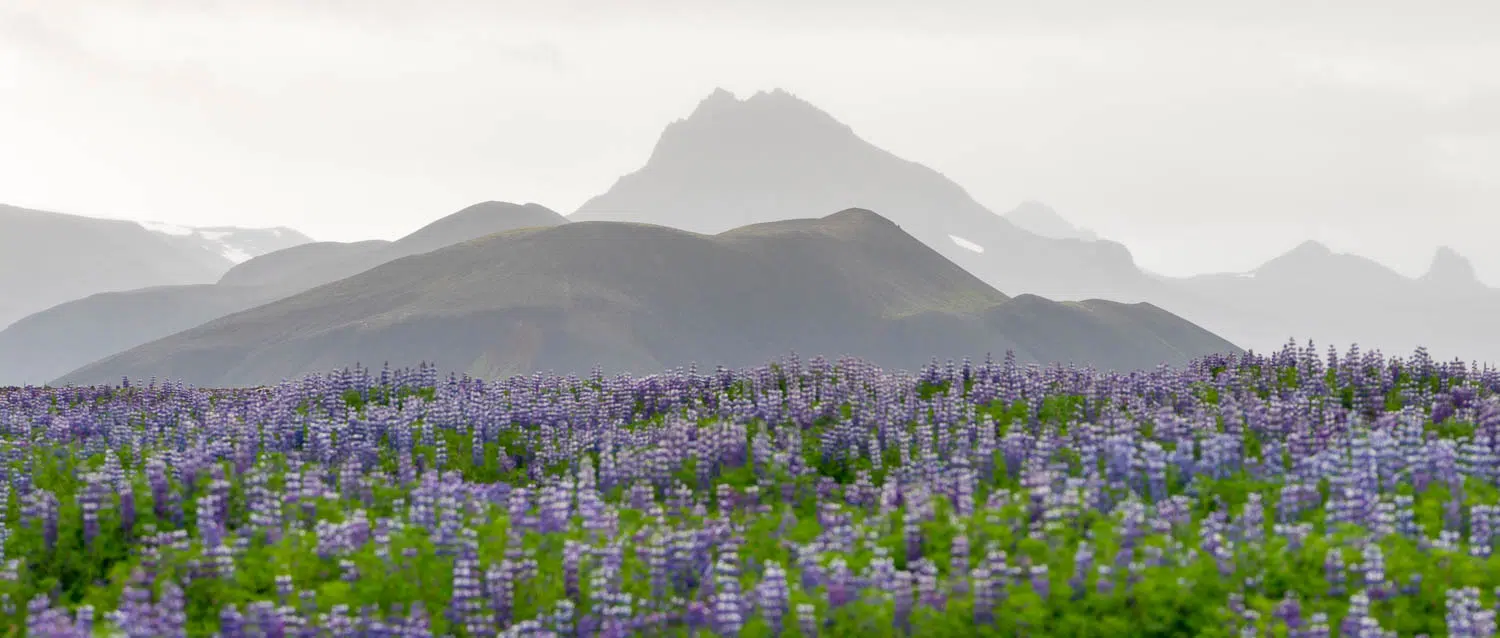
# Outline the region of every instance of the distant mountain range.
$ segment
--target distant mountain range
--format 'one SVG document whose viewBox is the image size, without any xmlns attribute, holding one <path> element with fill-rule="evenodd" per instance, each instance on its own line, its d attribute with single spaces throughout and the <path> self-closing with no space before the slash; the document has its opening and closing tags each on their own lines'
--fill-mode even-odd
<svg viewBox="0 0 1500 638">
<path fill-rule="evenodd" d="M 761 92 L 742 100 L 720 89 L 666 129 L 644 165 L 566 218 L 538 205 L 480 204 L 445 218 L 396 242 L 308 243 L 261 255 L 224 270 L 215 283 L 158 287 L 77 299 L 21 320 L 0 334 L 0 382 L 101 379 L 117 372 L 227 381 L 260 379 L 317 366 L 423 358 L 478 372 L 530 371 L 529 365 L 571 370 L 599 363 L 638 371 L 690 358 L 711 364 L 774 356 L 787 350 L 852 352 L 892 361 L 1013 349 L 1027 356 L 1114 365 L 1235 344 L 1260 350 L 1277 349 L 1290 338 L 1404 354 L 1423 344 L 1437 356 L 1500 360 L 1490 318 L 1500 315 L 1498 294 L 1478 281 L 1468 261 L 1450 249 L 1439 249 L 1426 276 L 1407 278 L 1373 261 L 1308 242 L 1250 272 L 1174 278 L 1144 272 L 1124 246 L 1078 227 L 1044 203 L 1028 201 L 1001 215 L 987 209 L 938 172 L 874 147 L 828 114 L 784 91 Z M 927 248 L 987 284 L 986 292 L 952 283 L 981 301 L 955 312 L 936 297 L 918 295 L 906 311 L 893 311 L 876 277 L 807 281 L 824 298 L 803 305 L 787 271 L 735 253 L 760 227 L 779 237 L 814 235 L 838 247 L 826 262 L 792 253 L 786 263 L 808 268 L 867 268 L 895 281 L 947 277 L 924 256 L 886 268 L 849 252 L 862 245 L 828 228 L 862 227 L 863 212 L 823 218 L 830 210 L 873 209 Z M 210 255 L 208 271 L 229 258 L 210 228 L 189 233 L 161 228 L 139 240 L 152 246 L 197 236 L 197 252 L 178 247 L 155 257 L 176 259 L 156 269 L 202 279 L 192 265 Z M 1160 344 L 1126 326 L 1179 324 L 1183 319 L 1224 337 L 1183 345 L 1184 331 Z M 760 298 L 767 309 L 807 308 L 803 319 L 777 319 L 771 312 L 730 304 L 750 320 L 721 316 L 704 304 Z M 766 288 L 785 288 L 786 299 L 756 292 L 722 264 L 748 269 Z M 633 245 L 637 251 L 668 250 L 652 269 L 616 252 Z M 342 310 L 318 306 L 317 294 L 348 294 Z M 819 311 L 854 328 L 820 333 Z M 738 326 L 739 334 L 722 334 L 689 322 L 703 320 Z M 402 350 L 391 335 L 406 335 L 433 351 Z M 496 239 L 493 232 L 531 227 L 560 227 Z M 401 331 L 434 325 L 449 341 Z M 570 222 L 628 222 L 674 228 L 686 233 L 629 226 Z M 1126 335 L 1149 342 L 1136 352 L 1113 340 Z M 513 249 L 539 260 L 532 266 L 499 255 Z M 854 286 L 872 299 L 848 302 L 844 286 Z M 692 277 L 660 271 L 668 263 L 695 271 Z M 377 272 L 413 287 L 407 294 L 388 285 Z M 683 337 L 681 348 L 662 341 L 665 328 Z M 655 281 L 674 281 L 690 290 L 658 290 Z M 695 252 L 713 248 L 731 256 L 710 259 Z M 731 301 L 705 289 L 737 290 Z M 1094 302 L 1058 306 L 1041 298 Z M 231 352 L 248 359 L 224 369 Z M 474 240 L 489 251 L 454 246 Z M 487 272 L 486 289 L 470 272 Z M 684 318 L 658 316 L 678 307 Z M 775 241 L 755 250 L 782 250 Z M 607 276 L 589 268 L 619 268 Z M 326 330 L 309 321 L 332 320 Z M 442 282 L 418 285 L 420 276 Z"/>
<path fill-rule="evenodd" d="M 1265 351 L 1286 343 L 1290 337 L 1341 346 L 1358 343 L 1365 352 L 1378 348 L 1388 354 L 1409 354 L 1418 346 L 1426 347 L 1435 357 L 1500 362 L 1500 340 L 1494 339 L 1494 317 L 1500 317 L 1500 291 L 1481 284 L 1468 260 L 1448 248 L 1439 248 L 1428 272 L 1419 278 L 1406 277 L 1368 258 L 1335 252 L 1320 243 L 1309 241 L 1247 273 L 1205 275 L 1169 280 L 1172 284 L 1201 301 L 1195 308 L 1174 307 L 1172 300 L 1162 305 L 1242 345 Z"/>
<path fill-rule="evenodd" d="M 394 242 L 372 241 L 351 243 L 321 242 L 303 244 L 256 257 L 228 269 L 216 283 L 163 286 L 97 294 L 65 303 L 26 317 L 0 332 L 0 384 L 42 384 L 80 366 L 223 316 L 269 302 L 362 272 L 383 263 L 513 228 L 565 224 L 565 217 L 537 204 L 518 205 L 490 202 L 473 205 L 432 223 Z"/>
<path fill-rule="evenodd" d="M 128 290 L 151 286 L 213 282 L 241 257 L 247 258 L 312 240 L 290 229 L 180 228 L 126 221 L 101 219 L 0 205 L 0 328 L 44 308 L 100 292 Z"/>
<path fill-rule="evenodd" d="M 806 355 L 859 355 L 885 365 L 916 368 L 934 357 L 956 357 L 1014 350 L 1023 361 L 1088 363 L 1123 370 L 1187 361 L 1194 356 L 1235 350 L 1234 345 L 1155 307 L 1104 302 L 1058 303 L 1030 295 L 1010 298 L 951 263 L 888 220 L 867 210 L 851 209 L 830 216 L 750 225 L 710 236 L 646 224 L 587 222 L 506 232 L 398 260 L 294 296 L 231 315 L 99 361 L 58 379 L 60 383 L 100 383 L 130 377 L 162 376 L 205 385 L 263 384 L 354 363 L 406 365 L 435 360 L 452 369 L 489 377 L 545 370 L 586 374 L 597 364 L 608 370 L 647 373 L 692 362 L 746 366 L 793 350 Z"/>
<path fill-rule="evenodd" d="M 1500 361 L 1500 343 L 1481 318 L 1497 316 L 1493 291 L 1476 280 L 1467 261 L 1448 248 L 1440 250 L 1428 275 L 1413 281 L 1369 259 L 1332 253 L 1311 242 L 1249 274 L 1170 278 L 1143 272 L 1125 247 L 1072 224 L 1045 204 L 1028 201 L 1001 216 L 977 203 L 960 186 L 927 167 L 898 158 L 866 142 L 828 114 L 784 91 L 759 92 L 743 100 L 717 89 L 685 119 L 669 124 L 643 168 L 621 178 L 605 193 L 588 201 L 569 218 L 648 222 L 703 232 L 851 206 L 864 206 L 886 214 L 914 236 L 975 275 L 1008 294 L 1031 293 L 1055 299 L 1101 298 L 1125 302 L 1149 301 L 1246 347 L 1277 349 L 1292 337 L 1345 347 L 1354 342 L 1395 355 L 1425 344 L 1436 355 Z"/>
</svg>

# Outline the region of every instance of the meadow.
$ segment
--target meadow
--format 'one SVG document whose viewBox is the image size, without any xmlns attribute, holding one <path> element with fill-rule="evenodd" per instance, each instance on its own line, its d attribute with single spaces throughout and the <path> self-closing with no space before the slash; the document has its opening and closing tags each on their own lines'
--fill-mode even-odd
<svg viewBox="0 0 1500 638">
<path fill-rule="evenodd" d="M 0 389 L 0 625 L 8 636 L 980 636 L 1494 636 L 1500 524 L 1500 371 L 1433 360 L 1422 350 L 1402 359 L 1359 350 L 1318 352 L 1310 343 L 1274 353 L 1207 357 L 1188 366 L 1121 373 L 1019 365 L 1012 359 L 935 363 L 915 373 L 885 371 L 862 361 L 787 358 L 753 369 L 678 370 L 646 377 L 528 375 L 493 382 L 437 374 L 435 368 L 346 370 L 254 389 L 202 389 L 138 379 L 107 387 Z"/>
</svg>

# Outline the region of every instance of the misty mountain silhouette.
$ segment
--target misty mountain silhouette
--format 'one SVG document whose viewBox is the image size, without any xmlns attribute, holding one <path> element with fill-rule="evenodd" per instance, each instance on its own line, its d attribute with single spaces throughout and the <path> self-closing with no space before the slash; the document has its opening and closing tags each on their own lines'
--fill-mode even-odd
<svg viewBox="0 0 1500 638">
<path fill-rule="evenodd" d="M 1500 291 L 1485 287 L 1475 278 L 1469 262 L 1450 249 L 1439 249 L 1430 271 L 1421 278 L 1409 278 L 1373 260 L 1361 256 L 1339 253 L 1316 241 L 1306 241 L 1248 273 L 1207 275 L 1171 280 L 1174 285 L 1198 298 L 1198 305 L 1181 303 L 1181 298 L 1165 301 L 1161 305 L 1243 346 L 1264 352 L 1281 347 L 1291 337 L 1344 347 L 1357 342 L 1365 352 L 1378 349 L 1387 354 L 1408 354 L 1420 345 L 1428 348 L 1435 356 L 1500 361 L 1500 343 L 1493 338 L 1493 317 L 1500 316 Z"/>
<path fill-rule="evenodd" d="M 58 383 L 87 383 L 153 375 L 207 385 L 261 384 L 358 362 L 400 365 L 434 360 L 445 367 L 488 377 L 548 370 L 587 374 L 597 363 L 609 371 L 645 373 L 688 363 L 746 365 L 793 350 L 806 354 L 855 354 L 885 365 L 917 367 L 930 359 L 1015 350 L 1022 360 L 1091 362 L 1104 368 L 1135 369 L 1236 348 L 1208 332 L 1152 306 L 1105 302 L 1059 303 L 1028 295 L 1012 299 L 970 275 L 874 212 L 854 209 L 823 217 L 751 225 L 711 236 L 646 224 L 587 222 L 512 231 L 393 261 L 355 276 L 221 319 L 102 360 L 62 377 Z"/>
<path fill-rule="evenodd" d="M 1436 251 L 1428 269 L 1419 279 L 1425 284 L 1440 289 L 1477 294 L 1482 294 L 1487 287 L 1478 279 L 1475 269 L 1470 260 L 1449 247 L 1441 246 Z"/>
<path fill-rule="evenodd" d="M 41 383 L 104 357 L 222 317 L 362 272 L 386 262 L 510 229 L 566 223 L 566 217 L 536 204 L 519 205 L 499 202 L 486 202 L 465 208 L 425 226 L 394 242 L 372 241 L 349 243 L 323 242 L 300 245 L 251 259 L 230 269 L 214 284 L 167 286 L 99 294 L 65 303 L 23 318 L 0 333 L 0 384 Z"/>
<path fill-rule="evenodd" d="M 1004 215 L 1005 219 L 1023 229 L 1043 237 L 1058 239 L 1074 239 L 1093 241 L 1099 239 L 1095 232 L 1075 226 L 1049 206 L 1040 202 L 1028 200 L 1022 203 Z"/>
<path fill-rule="evenodd" d="M 1333 286 L 1363 290 L 1381 286 L 1398 287 L 1407 285 L 1411 281 L 1386 266 L 1368 258 L 1351 254 L 1336 253 L 1318 241 L 1305 241 L 1282 255 L 1268 261 L 1253 271 L 1254 279 L 1263 284 L 1270 283 L 1282 287 L 1308 287 Z M 1328 294 L 1339 294 L 1339 290 L 1329 290 Z"/>
<path fill-rule="evenodd" d="M 0 327 L 53 305 L 101 292 L 134 289 L 150 286 L 212 282 L 235 263 L 229 256 L 248 255 L 262 246 L 281 241 L 290 246 L 309 239 L 288 229 L 250 229 L 230 228 L 153 230 L 138 222 L 94 218 L 0 205 Z"/>
<path fill-rule="evenodd" d="M 576 221 L 605 220 L 650 223 L 702 233 L 713 233 L 748 224 L 822 215 L 825 211 L 857 206 L 879 211 L 930 247 L 997 288 L 1011 294 L 1033 293 L 1060 300 L 1104 296 L 1128 301 L 1159 293 L 1161 284 L 1138 269 L 1126 248 L 1115 242 L 1048 238 L 1026 230 L 977 203 L 963 188 L 931 168 L 898 157 L 859 138 L 851 128 L 807 102 L 781 90 L 760 92 L 742 100 L 719 88 L 701 102 L 688 118 L 667 125 L 644 167 L 619 179 L 607 192 L 586 202 L 569 218 Z"/>
</svg>

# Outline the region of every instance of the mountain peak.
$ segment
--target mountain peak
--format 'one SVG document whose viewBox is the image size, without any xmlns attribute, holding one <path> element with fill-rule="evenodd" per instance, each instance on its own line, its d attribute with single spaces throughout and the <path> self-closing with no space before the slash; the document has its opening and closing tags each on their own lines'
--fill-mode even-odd
<svg viewBox="0 0 1500 638">
<path fill-rule="evenodd" d="M 1016 214 L 1031 211 L 1057 216 L 1056 210 L 1044 203 L 1036 200 L 1024 200 L 1015 207 L 1009 214 Z"/>
<path fill-rule="evenodd" d="M 852 129 L 825 111 L 783 89 L 760 91 L 742 99 L 720 87 L 701 100 L 689 116 L 667 125 L 642 169 L 621 177 L 609 191 L 586 202 L 574 215 L 577 220 L 638 220 L 709 235 L 771 220 L 822 217 L 830 211 L 863 206 L 895 219 L 901 215 L 928 214 L 928 208 L 956 218 L 969 218 L 953 225 L 970 226 L 992 216 L 961 189 L 934 171 L 897 158 L 859 138 Z"/>
<path fill-rule="evenodd" d="M 1328 246 L 1316 240 L 1306 240 L 1284 253 L 1264 263 L 1254 271 L 1255 274 L 1268 276 L 1287 275 L 1301 277 L 1313 272 L 1322 272 L 1335 254 Z"/>
<path fill-rule="evenodd" d="M 1317 240 L 1307 240 L 1297 245 L 1287 255 L 1324 256 L 1328 256 L 1334 253 L 1328 246 Z"/>
<path fill-rule="evenodd" d="M 797 104 L 811 106 L 810 103 L 797 97 L 787 90 L 780 88 L 774 88 L 768 91 L 764 90 L 758 91 L 749 98 L 744 101 L 748 103 L 767 104 Z"/>
<path fill-rule="evenodd" d="M 791 106 L 805 108 L 822 112 L 809 102 L 798 97 L 785 89 L 779 88 L 758 91 L 746 98 L 739 98 L 733 92 L 718 86 L 707 96 L 701 100 L 693 115 L 705 112 L 739 109 L 749 106 L 762 107 L 784 107 Z"/>
<path fill-rule="evenodd" d="M 831 222 L 863 227 L 898 229 L 899 225 L 887 217 L 866 208 L 852 207 L 832 214 L 823 218 L 823 222 Z"/>
<path fill-rule="evenodd" d="M 1428 270 L 1420 279 L 1425 282 L 1446 285 L 1460 285 L 1465 286 L 1478 285 L 1479 281 L 1474 267 L 1468 258 L 1463 256 L 1449 246 L 1439 246 L 1436 250 Z"/>
<path fill-rule="evenodd" d="M 454 213 L 455 215 L 466 214 L 500 213 L 510 211 L 522 207 L 522 205 L 509 202 L 494 200 L 486 200 L 466 207 Z"/>
<path fill-rule="evenodd" d="M 740 99 L 726 89 L 718 88 L 703 99 L 687 118 L 672 122 L 663 133 L 649 163 L 692 161 L 703 153 L 709 145 L 732 149 L 761 149 L 773 144 L 784 145 L 846 143 L 854 137 L 852 129 L 838 121 L 826 112 L 782 89 L 760 91 L 745 99 Z"/>
<path fill-rule="evenodd" d="M 1097 235 L 1091 231 L 1076 226 L 1060 215 L 1051 207 L 1041 202 L 1033 200 L 1026 200 L 1004 215 L 1007 220 L 1034 234 L 1056 239 L 1078 239 L 1092 241 L 1098 239 Z"/>
<path fill-rule="evenodd" d="M 1302 287 L 1335 286 L 1346 292 L 1355 291 L 1396 290 L 1411 284 L 1411 279 L 1372 259 L 1358 254 L 1334 251 L 1319 241 L 1307 240 L 1285 253 L 1265 263 L 1250 274 L 1263 281 L 1275 281 L 1283 285 Z"/>
<path fill-rule="evenodd" d="M 827 219 L 842 219 L 857 220 L 863 222 L 871 222 L 892 223 L 889 220 L 875 212 L 865 208 L 851 207 L 826 216 Z"/>
<path fill-rule="evenodd" d="M 731 92 L 721 87 L 717 87 L 710 94 L 700 101 L 698 105 L 694 111 L 693 115 L 732 108 L 741 101 Z"/>
<path fill-rule="evenodd" d="M 488 219 L 507 218 L 519 220 L 534 220 L 550 223 L 560 215 L 537 203 L 520 204 L 509 202 L 490 200 L 473 204 L 436 221 L 428 225 L 451 224 L 462 219 Z"/>
<path fill-rule="evenodd" d="M 539 204 L 529 203 L 524 205 L 499 201 L 486 201 L 471 205 L 428 224 L 394 242 L 393 246 L 402 255 L 421 253 L 490 234 L 518 228 L 559 225 L 568 221 L 565 217 Z"/>
<path fill-rule="evenodd" d="M 715 90 L 687 117 L 667 126 L 643 167 L 618 179 L 608 191 L 587 201 L 570 217 L 575 221 L 628 221 L 648 223 L 708 235 L 780 220 L 809 220 L 854 207 L 873 211 L 949 259 L 1001 288 L 1068 294 L 1084 285 L 1096 290 L 1102 277 L 1117 288 L 1149 284 L 1119 246 L 1099 247 L 1080 240 L 1075 228 L 1064 241 L 1029 232 L 982 205 L 958 184 L 931 167 L 902 158 L 870 143 L 826 112 L 785 90 L 762 91 L 742 100 L 723 90 Z"/>
</svg>

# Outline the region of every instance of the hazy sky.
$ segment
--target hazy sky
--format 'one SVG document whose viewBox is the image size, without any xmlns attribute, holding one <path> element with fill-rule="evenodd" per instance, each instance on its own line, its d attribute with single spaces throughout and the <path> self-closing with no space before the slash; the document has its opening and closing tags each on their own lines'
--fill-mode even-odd
<svg viewBox="0 0 1500 638">
<path fill-rule="evenodd" d="M 830 112 L 871 142 L 945 173 L 999 213 L 1028 198 L 1047 202 L 1076 223 L 1128 244 L 1142 266 L 1170 274 L 1246 269 L 1308 238 L 1379 259 L 1411 275 L 1423 271 L 1435 245 L 1446 242 L 1473 259 L 1486 281 L 1500 286 L 1500 28 L 1500 1 L 1095 1 L 698 1 L 222 0 L 0 0 L 0 202 L 66 212 L 191 224 L 290 225 L 321 239 L 391 238 L 479 200 L 535 201 L 566 213 L 643 163 L 662 128 L 720 85 L 743 96 L 760 89 L 785 88 Z"/>
</svg>

